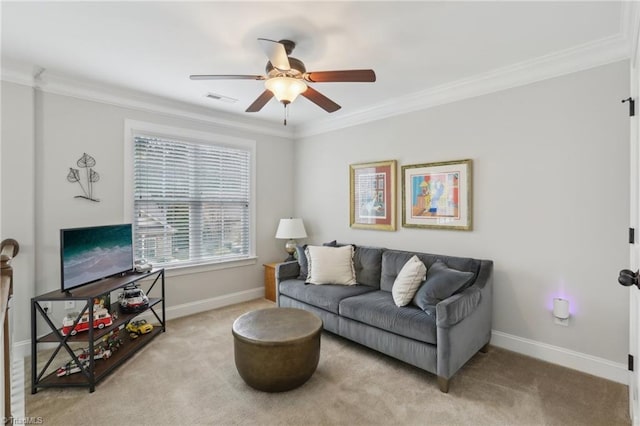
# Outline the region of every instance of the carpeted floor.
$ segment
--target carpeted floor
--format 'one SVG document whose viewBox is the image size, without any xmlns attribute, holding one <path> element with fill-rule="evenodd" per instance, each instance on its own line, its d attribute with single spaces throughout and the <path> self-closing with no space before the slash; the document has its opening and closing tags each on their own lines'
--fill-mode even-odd
<svg viewBox="0 0 640 426">
<path fill-rule="evenodd" d="M 238 375 L 234 365 L 231 327 L 235 318 L 248 310 L 275 306 L 266 300 L 256 300 L 168 322 L 167 331 L 100 383 L 91 395 L 86 389 L 45 389 L 32 396 L 27 387 L 26 416 L 41 416 L 45 425 L 274 425 L 333 424 L 358 425 L 630 425 L 626 386 L 493 347 L 485 354 L 477 354 L 452 380 L 449 394 L 439 392 L 435 376 L 326 332 L 322 336 L 320 363 L 314 376 L 300 388 L 284 393 L 269 394 L 250 389 Z"/>
</svg>

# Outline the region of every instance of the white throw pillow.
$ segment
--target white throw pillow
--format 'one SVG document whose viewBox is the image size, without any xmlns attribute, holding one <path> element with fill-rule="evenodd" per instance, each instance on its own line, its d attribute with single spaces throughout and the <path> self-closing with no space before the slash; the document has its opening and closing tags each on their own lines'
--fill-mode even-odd
<svg viewBox="0 0 640 426">
<path fill-rule="evenodd" d="M 331 284 L 352 285 L 356 285 L 355 272 L 353 261 L 354 250 L 352 245 L 348 245 L 342 247 L 308 246 L 305 251 L 308 262 L 308 274 L 306 282 L 313 284 Z"/>
<path fill-rule="evenodd" d="M 392 287 L 392 294 L 395 304 L 400 307 L 409 304 L 413 298 L 420 285 L 426 279 L 426 268 L 422 261 L 420 261 L 418 257 L 414 255 L 407 261 L 397 276 Z"/>
</svg>

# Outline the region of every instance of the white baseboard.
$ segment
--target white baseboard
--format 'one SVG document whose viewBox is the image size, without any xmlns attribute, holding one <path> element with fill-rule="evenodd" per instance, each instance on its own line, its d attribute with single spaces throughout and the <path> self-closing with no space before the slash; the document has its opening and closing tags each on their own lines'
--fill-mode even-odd
<svg viewBox="0 0 640 426">
<path fill-rule="evenodd" d="M 256 287 L 256 288 L 203 300 L 192 302 L 170 307 L 166 311 L 166 320 L 174 319 L 227 306 L 264 297 L 264 287 Z"/>
<path fill-rule="evenodd" d="M 174 306 L 168 307 L 165 314 L 167 320 L 174 319 L 223 307 L 264 297 L 264 287 L 261 286 L 248 290 L 183 304 Z M 22 340 L 24 341 L 14 342 L 13 348 L 14 357 L 19 357 L 23 358 L 30 355 L 31 347 L 31 340 Z M 140 316 L 146 319 L 154 318 L 152 313 L 145 313 Z M 50 347 L 54 348 L 58 346 L 53 342 Z M 41 344 L 40 349 L 47 347 Z"/>
<path fill-rule="evenodd" d="M 492 334 L 491 345 L 502 348 L 538 359 L 569 368 L 626 385 L 629 383 L 629 372 L 626 365 L 621 363 L 617 363 L 601 358 L 574 351 L 564 348 L 528 339 L 494 330 L 492 330 Z"/>
</svg>

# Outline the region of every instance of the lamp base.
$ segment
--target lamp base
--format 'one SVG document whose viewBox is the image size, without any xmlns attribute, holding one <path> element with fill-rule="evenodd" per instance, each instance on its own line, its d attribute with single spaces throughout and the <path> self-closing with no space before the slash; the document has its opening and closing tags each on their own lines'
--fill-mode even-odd
<svg viewBox="0 0 640 426">
<path fill-rule="evenodd" d="M 286 242 L 285 246 L 285 250 L 289 255 L 289 256 L 285 261 L 285 262 L 292 261 L 296 260 L 295 256 L 297 243 L 295 239 L 290 239 Z"/>
</svg>

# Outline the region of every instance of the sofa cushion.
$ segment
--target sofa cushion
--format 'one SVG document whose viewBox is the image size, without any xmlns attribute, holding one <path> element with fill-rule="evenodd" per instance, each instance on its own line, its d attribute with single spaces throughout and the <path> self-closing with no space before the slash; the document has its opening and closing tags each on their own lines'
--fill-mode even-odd
<svg viewBox="0 0 640 426">
<path fill-rule="evenodd" d="M 426 274 L 426 266 L 414 255 L 407 261 L 397 276 L 392 288 L 392 294 L 395 304 L 399 307 L 409 304 L 412 300 L 421 283 L 425 280 Z"/>
<path fill-rule="evenodd" d="M 380 283 L 382 263 L 382 255 L 384 250 L 381 248 L 361 246 L 357 246 L 355 249 L 354 258 L 354 267 L 356 275 L 356 281 L 361 284 L 380 289 Z"/>
<path fill-rule="evenodd" d="M 302 280 L 306 280 L 308 276 L 308 264 L 305 249 L 306 251 L 307 244 L 302 245 L 296 245 L 296 255 L 300 270 L 298 278 Z M 338 241 L 334 240 L 329 242 L 323 243 L 323 246 L 336 247 Z"/>
<path fill-rule="evenodd" d="M 339 303 L 339 311 L 340 315 L 383 330 L 426 343 L 436 344 L 436 318 L 427 314 L 422 310 L 412 305 L 400 308 L 396 306 L 390 292 L 378 290 L 357 296 L 345 298 Z"/>
<path fill-rule="evenodd" d="M 334 247 L 316 246 L 307 246 L 305 252 L 307 257 L 308 267 L 308 273 L 307 282 L 313 284 L 331 284 L 356 285 L 355 272 L 353 262 L 353 257 L 354 251 L 353 246 Z"/>
<path fill-rule="evenodd" d="M 415 254 L 424 263 L 428 270 L 435 262 L 439 260 L 445 263 L 448 267 L 461 271 L 472 272 L 475 277 L 460 290 L 461 291 L 473 284 L 480 268 L 480 260 L 469 258 L 439 255 L 435 255 L 426 253 L 414 253 L 405 251 L 393 250 L 385 250 L 382 257 L 382 265 L 380 289 L 387 291 L 392 291 L 393 284 L 398 274 L 408 259 Z"/>
<path fill-rule="evenodd" d="M 407 262 L 414 254 L 406 252 L 388 250 L 383 253 L 382 259 L 381 278 L 380 290 L 391 292 L 396 278 L 399 273 Z"/>
<path fill-rule="evenodd" d="M 306 244 L 302 245 L 297 245 L 296 248 L 297 259 L 299 266 L 299 274 L 298 278 L 306 281 L 308 274 L 308 266 L 307 259 L 305 251 L 307 246 Z"/>
<path fill-rule="evenodd" d="M 279 293 L 291 298 L 337 314 L 340 301 L 346 298 L 363 294 L 369 292 L 376 291 L 370 287 L 359 285 L 348 286 L 342 285 L 318 285 L 306 284 L 301 280 L 286 280 L 279 283 Z"/>
<path fill-rule="evenodd" d="M 427 270 L 427 279 L 418 289 L 413 299 L 413 303 L 424 310 L 428 305 L 434 305 L 458 292 L 461 289 L 466 288 L 467 284 L 474 278 L 474 274 L 470 272 L 460 271 L 448 267 L 442 261 L 437 261 Z"/>
</svg>

